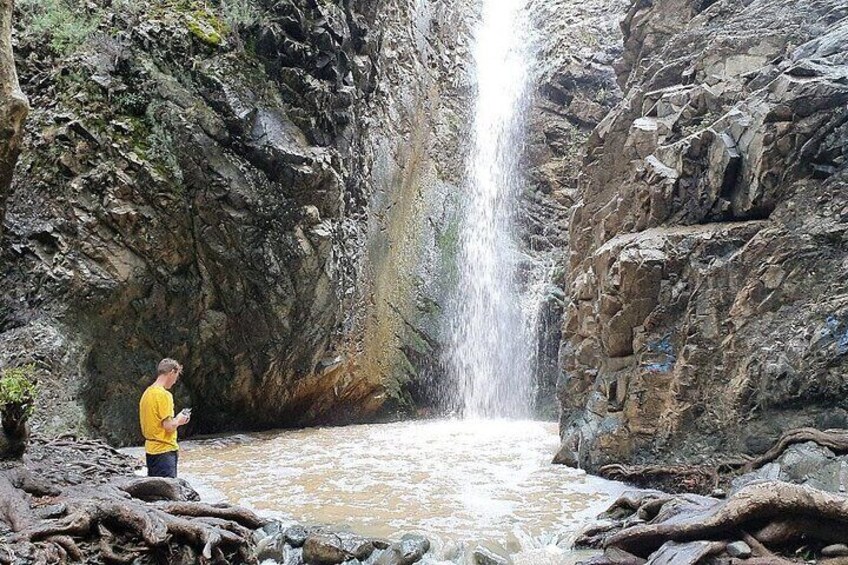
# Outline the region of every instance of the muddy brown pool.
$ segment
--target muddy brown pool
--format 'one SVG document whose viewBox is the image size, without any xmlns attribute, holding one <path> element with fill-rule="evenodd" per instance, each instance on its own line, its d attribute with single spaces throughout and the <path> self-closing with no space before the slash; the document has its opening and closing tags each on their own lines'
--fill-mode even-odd
<svg viewBox="0 0 848 565">
<path fill-rule="evenodd" d="M 574 535 L 627 488 L 621 484 L 592 477 L 584 472 L 549 463 L 558 446 L 557 424 L 532 421 L 488 420 L 437 420 L 271 432 L 185 442 L 181 443 L 180 474 L 191 482 L 205 500 L 234 502 L 286 521 L 344 526 L 364 535 L 394 538 L 412 531 L 431 538 L 434 548 L 429 563 L 463 562 L 463 555 L 480 543 L 510 553 L 517 565 L 571 564 L 579 556 L 567 550 Z"/>
</svg>

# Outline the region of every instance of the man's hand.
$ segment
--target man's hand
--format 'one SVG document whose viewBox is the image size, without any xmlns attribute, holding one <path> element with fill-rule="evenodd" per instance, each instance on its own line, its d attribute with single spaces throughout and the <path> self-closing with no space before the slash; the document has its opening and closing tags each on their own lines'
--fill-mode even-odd
<svg viewBox="0 0 848 565">
<path fill-rule="evenodd" d="M 176 417 L 167 419 L 162 422 L 163 428 L 169 432 L 173 431 L 189 422 L 190 416 L 186 415 L 184 412 L 180 412 Z"/>
</svg>

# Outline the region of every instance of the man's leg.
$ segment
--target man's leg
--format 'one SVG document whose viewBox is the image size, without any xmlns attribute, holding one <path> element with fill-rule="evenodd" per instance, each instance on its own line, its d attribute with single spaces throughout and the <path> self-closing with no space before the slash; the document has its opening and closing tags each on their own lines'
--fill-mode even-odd
<svg viewBox="0 0 848 565">
<path fill-rule="evenodd" d="M 161 477 L 176 478 L 177 474 L 177 452 L 173 451 L 154 455 L 146 454 L 147 468 L 149 477 Z"/>
</svg>

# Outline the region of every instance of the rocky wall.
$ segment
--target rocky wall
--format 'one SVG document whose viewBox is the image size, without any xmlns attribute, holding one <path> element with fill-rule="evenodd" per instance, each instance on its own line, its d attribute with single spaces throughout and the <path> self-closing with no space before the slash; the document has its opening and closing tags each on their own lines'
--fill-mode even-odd
<svg viewBox="0 0 848 565">
<path fill-rule="evenodd" d="M 533 0 L 528 5 L 535 30 L 535 90 L 531 107 L 527 117 L 527 139 L 524 164 L 528 172 L 526 189 L 520 201 L 519 221 L 524 259 L 522 270 L 525 283 L 543 285 L 534 298 L 539 308 L 537 327 L 536 368 L 536 405 L 538 416 L 555 419 L 559 411 L 555 390 L 560 368 L 559 351 L 562 338 L 562 320 L 567 293 L 569 226 L 572 211 L 579 198 L 578 181 L 582 168 L 584 147 L 592 131 L 622 98 L 613 64 L 621 55 L 623 38 L 618 24 L 627 12 L 627 0 L 595 0 L 580 2 L 569 0 Z"/>
<path fill-rule="evenodd" d="M 187 368 L 175 391 L 178 404 L 194 406 L 193 432 L 351 421 L 375 417 L 409 396 L 397 371 L 368 371 L 362 355 L 385 344 L 371 342 L 354 313 L 366 287 L 398 275 L 384 269 L 410 266 L 377 257 L 375 233 L 398 222 L 376 218 L 405 193 L 429 189 L 431 179 L 450 178 L 450 166 L 438 172 L 430 159 L 458 153 L 450 136 L 459 121 L 439 112 L 437 78 L 458 64 L 452 47 L 462 39 L 440 4 L 386 0 L 372 3 L 251 0 L 230 5 L 188 1 L 170 2 L 88 2 L 52 27 L 42 25 L 58 3 L 19 2 L 15 35 L 18 70 L 33 108 L 5 222 L 0 271 L 0 356 L 3 364 L 36 362 L 43 396 L 36 426 L 43 431 L 74 430 L 99 434 L 119 442 L 137 442 L 136 403 L 158 360 L 166 355 L 182 360 Z M 413 305 L 392 303 L 379 288 L 374 294 L 394 309 L 364 315 L 395 321 Z M 446 132 L 432 152 L 432 131 Z M 400 232 L 415 228 L 424 218 L 416 216 Z"/>
<path fill-rule="evenodd" d="M 592 131 L 569 233 L 568 287 L 560 353 L 562 373 L 558 387 L 563 445 L 557 461 L 593 469 L 610 462 L 691 460 L 726 452 L 760 452 L 785 429 L 803 425 L 830 427 L 848 425 L 846 365 L 848 207 L 846 166 L 848 105 L 848 6 L 837 1 L 789 2 L 778 0 L 734 1 L 636 0 L 622 23 L 625 50 L 615 66 L 625 99 Z"/>
</svg>

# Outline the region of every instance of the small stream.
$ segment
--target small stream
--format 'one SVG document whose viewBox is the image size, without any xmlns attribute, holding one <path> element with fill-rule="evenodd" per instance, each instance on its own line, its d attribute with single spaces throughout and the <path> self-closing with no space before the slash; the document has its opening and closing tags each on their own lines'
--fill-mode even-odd
<svg viewBox="0 0 848 565">
<path fill-rule="evenodd" d="M 584 472 L 549 463 L 559 443 L 555 424 L 529 421 L 487 420 L 437 420 L 272 432 L 186 442 L 182 444 L 180 472 L 208 501 L 227 500 L 286 521 L 346 527 L 365 536 L 394 538 L 410 531 L 428 536 L 434 546 L 427 563 L 465 563 L 468 554 L 479 544 L 511 554 L 516 565 L 571 564 L 579 555 L 567 551 L 576 532 L 612 502 L 625 489 L 624 485 L 588 476 Z"/>
</svg>

